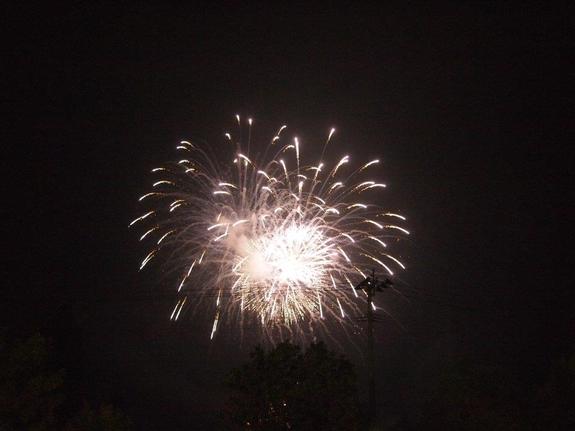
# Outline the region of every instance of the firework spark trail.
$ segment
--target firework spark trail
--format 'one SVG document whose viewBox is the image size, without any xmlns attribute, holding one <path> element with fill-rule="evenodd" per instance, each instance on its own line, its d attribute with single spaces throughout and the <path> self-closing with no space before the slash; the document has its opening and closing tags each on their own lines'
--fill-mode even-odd
<svg viewBox="0 0 575 431">
<path fill-rule="evenodd" d="M 152 171 L 155 176 L 153 191 L 138 198 L 142 203 L 154 206 L 132 222 L 130 226 L 149 223 L 139 241 L 153 241 L 154 245 L 140 265 L 140 271 L 161 253 L 181 275 L 176 286 L 179 298 L 170 318 L 177 321 L 190 293 L 197 294 L 201 302 L 215 299 L 211 339 L 225 317 L 232 319 L 239 314 L 256 319 L 267 333 L 276 329 L 297 332 L 303 321 L 321 323 L 328 317 L 344 324 L 351 312 L 358 312 L 358 296 L 353 286 L 366 275 L 360 268 L 370 268 L 376 263 L 391 275 L 393 267 L 405 269 L 404 264 L 390 253 L 383 238 L 396 238 L 410 233 L 396 223 L 405 221 L 405 216 L 384 210 L 372 202 L 386 185 L 364 176 L 381 162 L 377 159 L 364 163 L 352 172 L 345 174 L 352 162 L 351 155 L 345 155 L 331 169 L 320 160 L 316 165 L 301 165 L 302 143 L 295 137 L 291 143 L 280 145 L 286 125 L 281 127 L 266 148 L 262 160 L 252 160 L 249 153 L 252 120 L 248 119 L 248 151 L 243 154 L 241 140 L 236 142 L 236 149 L 225 169 L 218 168 L 222 160 L 212 160 L 200 147 L 183 140 L 176 148 L 185 158 Z M 322 149 L 322 158 L 335 130 L 331 129 Z M 290 156 L 295 159 L 296 169 L 289 169 Z M 226 140 L 234 144 L 233 134 L 225 133 Z"/>
</svg>

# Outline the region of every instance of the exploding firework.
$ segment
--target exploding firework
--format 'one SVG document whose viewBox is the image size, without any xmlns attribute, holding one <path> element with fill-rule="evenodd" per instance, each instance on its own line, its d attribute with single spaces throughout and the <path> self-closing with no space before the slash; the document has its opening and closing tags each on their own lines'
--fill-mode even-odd
<svg viewBox="0 0 575 431">
<path fill-rule="evenodd" d="M 404 264 L 388 251 L 388 241 L 410 233 L 399 225 L 406 220 L 402 215 L 386 211 L 376 204 L 379 194 L 387 186 L 366 176 L 378 166 L 380 160 L 372 160 L 351 169 L 351 157 L 346 155 L 331 167 L 319 161 L 311 166 L 302 162 L 301 147 L 297 137 L 286 142 L 283 136 L 286 126 L 282 126 L 264 149 L 264 155 L 255 160 L 250 159 L 248 140 L 246 153 L 230 133 L 224 133 L 232 156 L 225 162 L 207 156 L 205 148 L 184 140 L 176 147 L 183 155 L 180 160 L 151 170 L 156 177 L 151 191 L 140 197 L 140 202 L 152 206 L 129 225 L 148 224 L 139 240 L 154 245 L 141 263 L 140 271 L 161 253 L 178 276 L 176 304 L 170 316 L 170 320 L 177 320 L 184 309 L 194 304 L 211 304 L 210 311 L 213 315 L 212 338 L 223 318 L 233 321 L 248 319 L 258 322 L 266 333 L 286 330 L 292 333 L 302 331 L 303 323 L 323 325 L 326 319 L 344 323 L 359 312 L 360 294 L 354 287 L 366 274 L 367 269 L 377 266 L 391 276 L 397 268 L 405 269 Z M 323 143 L 323 155 L 334 133 L 333 128 Z M 252 120 L 248 119 L 248 127 L 251 135 Z M 236 117 L 241 130 L 240 117 Z"/>
</svg>

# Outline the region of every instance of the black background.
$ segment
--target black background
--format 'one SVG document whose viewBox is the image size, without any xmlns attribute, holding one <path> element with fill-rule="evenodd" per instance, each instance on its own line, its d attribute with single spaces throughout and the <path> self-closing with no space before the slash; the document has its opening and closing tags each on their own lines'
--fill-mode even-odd
<svg viewBox="0 0 575 431">
<path fill-rule="evenodd" d="M 5 7 L 4 67 L 7 72 L 3 94 L 3 262 L 2 323 L 15 335 L 36 329 L 53 338 L 75 388 L 90 400 L 112 400 L 134 418 L 139 429 L 183 429 L 193 423 L 208 427 L 222 403 L 221 377 L 250 350 L 223 336 L 210 344 L 204 324 L 189 317 L 176 327 L 167 321 L 174 301 L 153 271 L 140 275 L 136 268 L 146 252 L 126 225 L 140 213 L 136 200 L 150 185 L 149 169 L 176 156 L 172 149 L 180 139 L 198 137 L 216 143 L 233 124 L 235 113 L 254 117 L 257 136 L 267 137 L 284 122 L 309 147 L 337 126 L 339 147 L 360 161 L 373 155 L 382 157 L 390 202 L 408 216 L 413 241 L 406 250 L 405 299 L 389 298 L 394 320 L 386 317 L 378 329 L 379 384 L 410 372 L 401 363 L 440 341 L 504 365 L 526 386 L 540 379 L 551 361 L 573 350 L 572 185 L 567 176 L 574 159 L 568 145 L 573 112 L 567 81 L 572 78 L 573 10 L 546 4 L 453 4 L 442 6 L 359 6 L 352 3 L 337 7 L 266 6 L 241 2 L 234 6 L 80 2 L 73 5 L 38 8 Z"/>
</svg>

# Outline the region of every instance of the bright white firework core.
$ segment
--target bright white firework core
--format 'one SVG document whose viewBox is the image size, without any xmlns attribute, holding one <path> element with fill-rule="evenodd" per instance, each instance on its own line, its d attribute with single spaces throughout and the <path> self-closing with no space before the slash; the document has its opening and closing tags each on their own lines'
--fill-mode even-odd
<svg viewBox="0 0 575 431">
<path fill-rule="evenodd" d="M 281 320 L 286 323 L 297 321 L 317 312 L 319 308 L 318 293 L 324 288 L 329 277 L 329 272 L 335 268 L 339 259 L 332 239 L 324 233 L 323 225 L 316 220 L 306 220 L 298 215 L 296 209 L 292 208 L 292 217 L 283 217 L 277 214 L 266 218 L 265 222 L 255 222 L 257 217 L 252 218 L 256 226 L 252 231 L 246 225 L 238 226 L 238 233 L 231 235 L 226 244 L 236 255 L 236 263 L 234 267 L 236 294 L 241 298 L 245 307 L 259 315 L 264 322 Z"/>
<path fill-rule="evenodd" d="M 325 266 L 329 264 L 333 254 L 328 240 L 318 228 L 303 224 L 294 224 L 287 227 L 272 231 L 267 235 L 262 235 L 256 238 L 251 244 L 253 250 L 247 260 L 245 269 L 251 278 L 271 286 L 272 282 L 295 286 L 312 286 L 315 281 L 323 279 L 326 274 Z"/>
</svg>

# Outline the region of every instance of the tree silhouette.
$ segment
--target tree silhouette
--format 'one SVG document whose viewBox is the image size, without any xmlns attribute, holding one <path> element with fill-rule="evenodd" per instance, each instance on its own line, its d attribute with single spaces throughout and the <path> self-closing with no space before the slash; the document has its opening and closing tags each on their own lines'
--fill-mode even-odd
<svg viewBox="0 0 575 431">
<path fill-rule="evenodd" d="M 57 422 L 57 410 L 63 401 L 63 372 L 54 368 L 49 361 L 49 345 L 46 339 L 38 334 L 25 340 L 11 345 L 2 340 L 0 342 L 0 431 L 25 429 L 33 431 L 41 431 L 53 428 Z"/>
<path fill-rule="evenodd" d="M 52 349 L 47 339 L 40 335 L 34 335 L 26 339 L 9 343 L 0 337 L 0 431 L 14 431 L 18 430 L 41 431 L 55 430 L 76 431 L 128 431 L 132 429 L 131 421 L 118 409 L 106 404 L 95 411 L 84 402 L 84 408 L 76 412 L 74 407 L 71 420 L 65 410 L 69 411 L 71 406 L 65 407 L 64 402 L 65 398 L 64 372 L 52 363 Z"/>
<path fill-rule="evenodd" d="M 538 429 L 570 430 L 575 429 L 575 410 L 574 406 L 575 394 L 575 352 L 570 355 L 555 362 L 550 369 L 549 374 L 545 382 L 539 390 L 536 398 L 536 402 L 533 410 L 536 412 L 537 422 Z"/>
<path fill-rule="evenodd" d="M 232 371 L 228 384 L 234 394 L 230 400 L 231 417 L 235 423 L 244 429 L 255 430 L 353 430 L 358 428 L 358 413 L 355 388 L 356 379 L 352 364 L 342 356 L 328 350 L 323 343 L 311 344 L 303 353 L 300 347 L 285 341 L 268 352 L 260 347 L 255 348 L 248 363 Z"/>
<path fill-rule="evenodd" d="M 99 409 L 95 410 L 91 408 L 86 404 L 82 410 L 72 419 L 66 425 L 63 431 L 129 431 L 133 429 L 131 421 L 119 410 L 110 405 L 102 405 Z"/>
<path fill-rule="evenodd" d="M 484 364 L 477 360 L 459 360 L 451 363 L 447 362 L 432 381 L 432 392 L 427 401 L 423 417 L 420 425 L 429 430 L 438 430 L 453 429 L 474 431 L 485 430 L 522 430 L 529 429 L 525 419 L 519 413 L 520 406 L 517 401 L 514 393 L 515 385 L 505 371 L 496 366 Z"/>
</svg>

